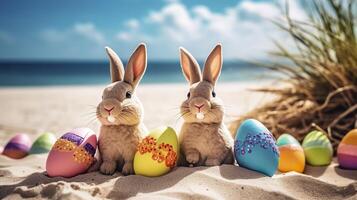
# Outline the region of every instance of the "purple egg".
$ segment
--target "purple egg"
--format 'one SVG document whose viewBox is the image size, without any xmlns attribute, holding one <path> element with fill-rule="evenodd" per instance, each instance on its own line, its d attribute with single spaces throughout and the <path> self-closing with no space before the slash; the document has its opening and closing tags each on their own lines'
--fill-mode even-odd
<svg viewBox="0 0 357 200">
<path fill-rule="evenodd" d="M 24 157 L 27 155 L 28 155 L 31 145 L 31 141 L 28 135 L 21 133 L 23 134 L 18 134 L 16 135 L 12 138 L 10 140 L 6 145 L 3 150 L 2 154 L 14 159 L 19 159 Z"/>
</svg>

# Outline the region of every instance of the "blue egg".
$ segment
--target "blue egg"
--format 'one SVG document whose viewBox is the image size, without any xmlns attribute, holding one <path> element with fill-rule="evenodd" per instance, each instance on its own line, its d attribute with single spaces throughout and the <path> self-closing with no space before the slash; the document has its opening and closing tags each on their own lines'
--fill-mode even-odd
<svg viewBox="0 0 357 200">
<path fill-rule="evenodd" d="M 260 122 L 254 119 L 248 119 L 243 122 L 240 126 L 237 132 L 235 139 L 234 149 L 235 157 L 239 166 L 252 170 L 260 172 L 268 176 L 273 176 L 276 171 L 278 167 L 279 159 L 279 152 L 274 138 L 270 131 Z"/>
</svg>

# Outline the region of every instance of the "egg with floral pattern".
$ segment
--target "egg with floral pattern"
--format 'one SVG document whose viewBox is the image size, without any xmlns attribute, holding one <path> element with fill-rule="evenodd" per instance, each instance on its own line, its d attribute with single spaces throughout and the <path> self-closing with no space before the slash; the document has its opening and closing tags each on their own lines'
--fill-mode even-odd
<svg viewBox="0 0 357 200">
<path fill-rule="evenodd" d="M 83 173 L 90 167 L 94 160 L 94 155 L 96 151 L 97 145 L 97 138 L 95 133 L 91 129 L 87 128 L 77 128 L 68 132 L 63 135 L 56 141 L 48 155 L 46 163 L 46 170 L 48 175 L 52 177 L 58 176 L 65 177 L 72 177 L 77 175 Z"/>
<path fill-rule="evenodd" d="M 292 135 L 288 134 L 282 134 L 277 140 L 277 144 L 279 151 L 280 155 L 279 162 L 278 170 L 282 172 L 288 172 L 293 171 L 301 173 L 304 171 L 305 165 L 305 158 L 304 151 L 301 145 L 300 144 Z"/>
<path fill-rule="evenodd" d="M 178 142 L 177 135 L 174 129 L 170 127 L 163 126 L 150 131 L 148 136 L 143 139 L 138 145 L 137 151 L 134 158 L 134 162 L 133 162 L 135 174 L 140 175 L 153 177 L 156 176 L 160 176 L 168 172 L 176 166 L 178 158 L 179 146 Z"/>
<path fill-rule="evenodd" d="M 338 162 L 341 168 L 348 169 L 357 169 L 357 129 L 352 129 L 354 130 L 349 131 L 343 138 L 338 147 L 337 152 Z"/>
<path fill-rule="evenodd" d="M 279 153 L 274 136 L 271 133 L 262 123 L 257 120 L 253 119 L 247 119 L 242 123 L 237 131 L 234 144 L 234 149 L 235 157 L 239 166 L 262 173 L 268 176 L 273 176 L 278 168 L 279 157 Z"/>
</svg>

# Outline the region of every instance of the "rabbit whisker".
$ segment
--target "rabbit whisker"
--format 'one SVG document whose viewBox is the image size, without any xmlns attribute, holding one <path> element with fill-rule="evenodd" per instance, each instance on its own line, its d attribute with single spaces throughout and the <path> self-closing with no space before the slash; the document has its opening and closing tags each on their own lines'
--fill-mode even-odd
<svg viewBox="0 0 357 200">
<path fill-rule="evenodd" d="M 179 115 L 175 121 L 175 126 L 176 126 L 179 120 L 185 116 L 190 114 L 190 112 L 188 111 L 180 113 L 177 114 Z"/>
<path fill-rule="evenodd" d="M 98 118 L 94 118 L 90 120 L 89 120 L 87 124 L 87 126 L 91 125 L 96 122 L 96 119 Z"/>
<path fill-rule="evenodd" d="M 218 118 L 215 114 L 211 112 L 210 112 L 205 113 L 209 116 L 215 117 L 213 118 L 216 120 L 218 120 Z"/>
</svg>

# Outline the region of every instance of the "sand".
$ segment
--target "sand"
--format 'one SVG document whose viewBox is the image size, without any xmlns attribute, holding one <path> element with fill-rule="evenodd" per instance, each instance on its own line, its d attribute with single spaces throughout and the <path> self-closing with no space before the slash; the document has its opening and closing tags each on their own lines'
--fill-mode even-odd
<svg viewBox="0 0 357 200">
<path fill-rule="evenodd" d="M 0 155 L 0 198 L 10 199 L 33 198 L 72 199 L 108 198 L 117 199 L 128 198 L 145 199 L 263 199 L 357 199 L 357 170 L 343 170 L 339 168 L 335 160 L 331 165 L 324 167 L 315 167 L 307 166 L 305 174 L 291 173 L 278 173 L 272 177 L 267 177 L 259 173 L 236 166 L 230 165 L 224 165 L 219 167 L 177 168 L 168 174 L 160 177 L 152 178 L 134 175 L 124 177 L 119 172 L 112 176 L 108 176 L 95 172 L 79 175 L 70 179 L 58 177 L 50 178 L 45 175 L 45 163 L 47 154 L 41 155 L 31 155 L 19 160 L 14 160 Z M 52 131 L 58 136 L 73 128 L 87 126 L 97 132 L 99 124 L 95 120 L 93 113 L 95 105 L 99 102 L 103 86 L 89 86 L 77 87 L 70 86 L 66 87 L 8 88 L 0 88 L 0 145 L 4 145 L 15 132 L 27 132 L 33 140 L 44 131 Z M 181 122 L 178 118 L 179 106 L 182 100 L 185 99 L 188 88 L 185 84 L 168 84 L 166 85 L 140 85 L 137 92 L 144 105 L 145 113 L 145 124 L 149 129 L 162 125 L 170 125 L 178 130 Z M 216 92 L 218 96 L 224 100 L 226 109 L 225 120 L 227 124 L 236 116 L 250 110 L 273 97 L 268 95 L 248 91 L 247 88 L 255 88 L 267 83 L 223 83 L 218 85 Z"/>
</svg>

